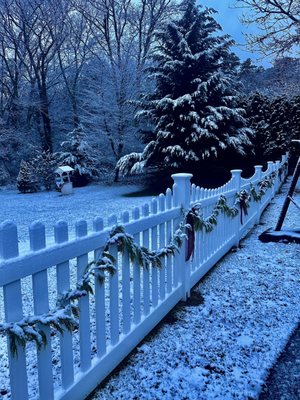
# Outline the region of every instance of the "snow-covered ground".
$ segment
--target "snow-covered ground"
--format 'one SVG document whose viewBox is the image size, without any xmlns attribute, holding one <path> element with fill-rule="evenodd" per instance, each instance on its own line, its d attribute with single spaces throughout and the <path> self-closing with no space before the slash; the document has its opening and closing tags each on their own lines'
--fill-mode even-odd
<svg viewBox="0 0 300 400">
<path fill-rule="evenodd" d="M 6 220 L 10 220 L 17 224 L 21 250 L 24 250 L 25 245 L 29 239 L 28 226 L 34 221 L 39 220 L 45 224 L 47 237 L 51 243 L 53 235 L 53 226 L 59 220 L 67 221 L 69 225 L 70 237 L 75 236 L 75 222 L 81 219 L 85 219 L 88 223 L 89 230 L 92 230 L 92 221 L 96 216 L 100 216 L 105 220 L 112 214 L 120 215 L 122 211 L 127 211 L 148 201 L 152 197 L 123 197 L 123 195 L 141 190 L 142 188 L 134 185 L 122 186 L 120 185 L 116 186 L 93 185 L 80 188 L 75 188 L 72 195 L 63 196 L 58 192 L 53 191 L 49 192 L 42 192 L 31 194 L 21 194 L 16 191 L 10 190 L 0 190 L 0 223 Z"/>
<path fill-rule="evenodd" d="M 90 398 L 94 400 L 121 399 L 163 399 L 167 400 L 232 399 L 256 399 L 268 371 L 284 347 L 290 335 L 300 320 L 299 298 L 300 294 L 300 278 L 299 274 L 300 256 L 300 246 L 296 244 L 273 243 L 263 244 L 258 239 L 258 235 L 267 228 L 275 225 L 285 196 L 282 194 L 277 196 L 264 214 L 261 222 L 241 244 L 241 248 L 226 255 L 199 285 L 194 288 L 194 298 L 203 297 L 203 304 L 193 305 L 180 304 L 157 330 L 142 342 L 116 373 L 112 374 L 105 384 Z M 285 225 L 292 227 L 299 227 L 299 211 L 291 204 Z M 283 189 L 284 193 L 288 190 L 286 184 Z"/>
<path fill-rule="evenodd" d="M 193 305 L 180 304 L 164 324 L 146 339 L 128 359 L 124 367 L 110 377 L 104 386 L 94 395 L 93 399 L 181 399 L 244 399 L 257 398 L 262 383 L 268 370 L 282 349 L 300 318 L 298 302 L 300 291 L 298 267 L 300 262 L 300 245 L 277 243 L 261 244 L 257 238 L 259 233 L 276 222 L 284 198 L 283 194 L 277 197 L 262 217 L 262 223 L 241 244 L 241 248 L 225 256 L 207 277 L 194 289 L 194 297 L 203 297 L 203 304 Z M 0 191 L 0 220 L 11 219 L 18 224 L 22 249 L 27 246 L 27 226 L 36 219 L 43 221 L 47 228 L 47 235 L 51 237 L 53 224 L 60 219 L 67 220 L 73 232 L 75 221 L 81 218 L 87 219 L 90 228 L 92 220 L 96 215 L 106 218 L 112 213 L 116 214 L 147 202 L 150 198 L 124 198 L 121 194 L 139 189 L 131 186 L 123 187 L 90 186 L 85 188 L 76 189 L 74 195 L 62 197 L 55 192 L 20 195 L 12 191 Z M 6 349 L 4 340 L 0 337 L 0 398 L 9 399 L 8 384 Z M 299 227 L 299 211 L 291 204 L 287 219 L 287 226 Z M 31 399 L 35 398 L 36 388 L 31 384 Z M 30 374 L 36 372 L 31 365 Z"/>
</svg>

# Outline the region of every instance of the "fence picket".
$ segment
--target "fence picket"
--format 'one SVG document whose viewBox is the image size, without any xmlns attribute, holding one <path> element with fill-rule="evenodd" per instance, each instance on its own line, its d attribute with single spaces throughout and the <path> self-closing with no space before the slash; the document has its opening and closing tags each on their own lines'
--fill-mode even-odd
<svg viewBox="0 0 300 400">
<path fill-rule="evenodd" d="M 25 350 L 21 345 L 17 344 L 17 354 L 13 354 L 10 347 L 10 339 L 7 337 L 8 349 L 8 354 L 10 373 L 10 381 L 12 398 L 15 400 L 28 400 L 28 390 L 26 364 L 26 359 Z M 4 306 L 6 322 L 12 322 L 22 320 L 23 314 L 21 284 L 20 279 L 3 287 Z M 6 260 L 12 258 L 17 257 L 19 253 L 18 248 L 18 239 L 17 228 L 11 221 L 5 221 L 0 226 L 0 258 Z"/>
<path fill-rule="evenodd" d="M 60 336 L 61 368 L 62 384 L 63 389 L 66 389 L 72 385 L 74 381 L 74 367 L 73 352 L 72 335 L 69 331 L 65 330 L 63 336 L 61 333 Z M 58 295 L 70 289 L 70 280 L 69 261 L 61 263 L 56 266 L 57 284 L 57 289 Z M 62 221 L 58 221 L 55 225 L 54 230 L 55 237 L 55 241 L 58 245 L 67 242 L 68 242 L 68 226 L 66 222 Z"/>
<path fill-rule="evenodd" d="M 78 300 L 80 313 L 79 318 L 80 350 L 80 368 L 83 373 L 90 368 L 91 364 L 91 349 L 90 326 L 89 297 L 89 294 L 88 293 L 83 297 Z M 84 274 L 86 270 L 88 263 L 88 254 L 84 254 L 77 257 L 77 281 L 79 282 Z M 87 235 L 87 221 L 81 220 L 76 223 L 75 227 L 76 231 L 76 237 L 81 238 Z"/>
<path fill-rule="evenodd" d="M 196 186 L 197 185 L 193 184 L 191 186 L 191 202 L 195 202 L 196 198 Z"/>
<path fill-rule="evenodd" d="M 96 326 L 96 339 L 97 355 L 100 359 L 106 352 L 106 335 L 105 300 L 105 283 L 104 279 L 105 277 L 103 272 L 98 272 L 95 278 L 95 296 Z M 98 233 L 102 231 L 104 226 L 102 218 L 98 217 L 93 220 L 93 230 Z M 98 261 L 102 254 L 102 250 L 103 249 L 99 248 L 94 250 L 94 260 Z"/>
<path fill-rule="evenodd" d="M 200 199 L 200 192 L 201 190 L 199 186 L 197 186 L 196 191 L 196 199 L 194 200 L 199 201 Z"/>
<path fill-rule="evenodd" d="M 150 275 L 149 270 L 150 266 L 148 266 L 143 269 L 143 311 L 145 316 L 149 315 L 150 309 Z M 149 229 L 145 229 L 142 234 L 143 240 L 143 245 L 145 248 L 149 248 Z M 149 215 L 149 206 L 150 205 L 146 204 L 143 207 L 143 217 L 148 217 Z"/>
<path fill-rule="evenodd" d="M 176 253 L 174 256 L 173 265 L 173 287 L 177 287 L 179 283 L 179 269 L 180 267 L 179 262 L 180 262 L 179 258 L 179 254 Z M 178 207 L 180 206 L 179 199 L 179 188 L 178 186 L 175 182 L 173 185 L 173 195 L 174 207 Z M 175 232 L 178 228 L 179 223 L 181 218 L 177 218 L 173 220 L 173 232 Z"/>
<path fill-rule="evenodd" d="M 163 301 L 165 297 L 166 291 L 166 261 L 164 258 L 162 261 L 162 265 L 159 271 L 160 280 L 159 293 L 159 297 L 161 301 Z M 164 248 L 166 244 L 165 223 L 163 223 L 159 225 L 159 247 L 160 249 Z M 165 206 L 166 200 L 164 195 L 160 193 L 159 200 L 159 211 L 163 213 L 165 210 Z"/>
<path fill-rule="evenodd" d="M 158 271 L 157 267 L 152 265 L 151 267 L 152 281 L 151 279 L 152 295 L 152 307 L 156 307 L 158 303 Z M 157 226 L 151 228 L 151 249 L 155 251 L 157 248 L 158 231 Z M 153 197 L 151 204 L 151 211 L 152 215 L 158 214 L 157 213 L 157 200 Z"/>
<path fill-rule="evenodd" d="M 171 293 L 172 289 L 172 269 L 173 257 L 167 257 L 166 265 L 167 271 L 167 293 Z M 169 243 L 172 237 L 172 221 L 168 220 L 166 224 L 166 243 Z M 166 192 L 166 209 L 168 210 L 172 208 L 172 193 L 170 188 L 168 188 Z"/>
<path fill-rule="evenodd" d="M 39 324 L 39 329 L 43 330 L 46 336 L 47 346 L 41 348 L 37 353 L 37 354 L 39 389 L 39 397 L 42 399 L 48 399 L 50 400 L 54 398 L 54 392 L 52 382 L 53 382 L 51 344 L 50 328 Z M 32 275 L 33 294 L 34 306 L 34 313 L 37 315 L 41 315 L 49 312 L 48 281 L 47 270 L 44 270 Z M 30 246 L 31 251 L 37 251 L 46 247 L 45 226 L 40 222 L 34 222 L 29 226 Z"/>
<path fill-rule="evenodd" d="M 141 267 L 137 261 L 136 260 L 133 264 L 133 309 L 134 314 L 133 317 L 133 321 L 136 325 L 140 322 L 141 318 Z M 134 220 L 139 220 L 140 218 L 140 211 L 138 207 L 137 207 L 132 211 L 132 216 Z M 138 233 L 134 235 L 134 242 L 138 245 L 140 245 L 140 234 Z"/>
<path fill-rule="evenodd" d="M 122 303 L 123 325 L 123 333 L 126 334 L 130 331 L 131 324 L 130 303 L 130 263 L 128 251 L 125 248 L 125 252 L 122 256 Z M 121 219 L 123 224 L 129 223 L 129 214 L 126 210 L 122 215 Z"/>
<path fill-rule="evenodd" d="M 116 269 L 114 273 L 109 275 L 109 286 L 110 316 L 110 337 L 111 345 L 113 346 L 118 343 L 119 339 L 119 292 L 118 269 L 118 252 L 117 245 L 113 245 L 110 251 L 111 255 L 115 258 L 116 262 L 115 263 L 115 267 Z M 117 224 L 117 217 L 113 214 L 109 219 L 108 224 L 111 226 Z"/>
</svg>

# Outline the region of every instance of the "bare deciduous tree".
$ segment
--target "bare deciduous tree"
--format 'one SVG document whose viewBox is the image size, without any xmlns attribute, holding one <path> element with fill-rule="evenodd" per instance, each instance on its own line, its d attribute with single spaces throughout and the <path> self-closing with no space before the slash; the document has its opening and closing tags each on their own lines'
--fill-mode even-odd
<svg viewBox="0 0 300 400">
<path fill-rule="evenodd" d="M 91 54 L 89 43 L 92 36 L 91 27 L 81 13 L 72 8 L 70 12 L 67 15 L 65 22 L 65 27 L 67 34 L 67 40 L 64 41 L 58 50 L 58 58 L 62 76 L 68 96 L 70 101 L 72 117 L 74 128 L 78 128 L 81 122 L 80 118 L 79 103 L 79 86 L 81 75 L 85 65 L 88 61 Z"/>
<path fill-rule="evenodd" d="M 149 58 L 152 44 L 154 40 L 155 33 L 162 23 L 172 16 L 176 10 L 176 0 L 74 0 L 74 7 L 82 13 L 91 26 L 93 33 L 92 52 L 102 67 L 98 69 L 101 85 L 98 95 L 98 103 L 100 107 L 102 116 L 100 125 L 102 130 L 106 135 L 116 162 L 123 153 L 126 138 L 132 131 L 132 123 L 135 109 L 129 101 L 137 99 L 140 93 L 145 64 Z"/>
<path fill-rule="evenodd" d="M 11 28 L 11 32 L 18 38 L 18 48 L 15 43 L 14 51 L 17 51 L 17 59 L 25 70 L 24 74 L 26 79 L 30 82 L 32 92 L 36 91 L 38 95 L 38 111 L 35 115 L 41 120 L 40 135 L 43 149 L 52 151 L 53 147 L 52 138 L 51 122 L 49 110 L 49 87 L 53 81 L 53 74 L 54 70 L 53 63 L 57 55 L 58 50 L 65 39 L 64 26 L 64 21 L 67 11 L 67 3 L 63 0 L 58 1 L 54 0 L 28 0 L 30 1 L 19 0 L 7 1 L 5 0 L 2 5 L 2 11 Z"/>
<path fill-rule="evenodd" d="M 258 48 L 264 55 L 276 57 L 281 57 L 285 54 L 299 52 L 300 36 L 300 0 L 236 0 L 236 6 L 244 8 L 246 11 L 242 19 L 245 24 L 256 24 L 261 31 L 257 34 L 253 34 L 247 35 L 248 44 L 253 48 Z"/>
</svg>

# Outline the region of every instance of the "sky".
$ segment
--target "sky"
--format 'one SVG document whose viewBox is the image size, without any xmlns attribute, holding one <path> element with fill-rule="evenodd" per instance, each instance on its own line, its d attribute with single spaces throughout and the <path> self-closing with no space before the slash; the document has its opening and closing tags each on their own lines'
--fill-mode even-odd
<svg viewBox="0 0 300 400">
<path fill-rule="evenodd" d="M 253 59 L 253 62 L 258 65 L 262 65 L 267 68 L 271 64 L 266 60 L 259 60 L 259 55 L 251 53 L 252 52 L 246 50 L 244 45 L 246 41 L 245 36 L 242 34 L 246 32 L 249 33 L 254 32 L 258 29 L 254 26 L 246 26 L 241 23 L 239 19 L 243 13 L 243 9 L 237 9 L 233 7 L 235 2 L 234 0 L 198 0 L 198 3 L 206 6 L 214 8 L 219 13 L 215 15 L 215 18 L 223 28 L 224 33 L 229 34 L 238 44 L 233 50 L 240 58 L 242 60 L 249 58 Z"/>
</svg>

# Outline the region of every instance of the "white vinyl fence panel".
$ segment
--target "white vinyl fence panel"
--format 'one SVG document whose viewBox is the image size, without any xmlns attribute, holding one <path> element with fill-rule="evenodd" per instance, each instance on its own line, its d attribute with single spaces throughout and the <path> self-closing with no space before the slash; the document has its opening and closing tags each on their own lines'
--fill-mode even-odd
<svg viewBox="0 0 300 400">
<path fill-rule="evenodd" d="M 236 194 L 244 189 L 250 191 L 251 185 L 257 189 L 262 179 L 272 176 L 275 184 L 268 189 L 260 202 L 251 202 L 247 214 L 233 218 L 220 214 L 213 232 L 198 231 L 195 235 L 195 246 L 193 259 L 185 261 L 185 243 L 180 252 L 163 260 L 161 269 L 151 265 L 147 268 L 141 268 L 137 262 L 131 262 L 128 253 L 119 254 L 116 246 L 110 251 L 117 261 L 115 274 L 102 273 L 102 280 L 96 278 L 93 284 L 93 293 L 79 299 L 79 328 L 73 332 L 66 331 L 62 334 L 51 334 L 49 327 L 43 328 L 47 339 L 47 345 L 36 351 L 36 377 L 29 378 L 37 381 L 38 397 L 43 400 L 60 399 L 83 399 L 116 367 L 179 301 L 188 297 L 191 289 L 231 248 L 236 245 L 259 220 L 261 213 L 273 197 L 286 173 L 286 156 L 276 163 L 269 162 L 267 170 L 262 172 L 262 166 L 256 166 L 254 175 L 248 179 L 241 178 L 241 170 L 233 170 L 231 180 L 222 187 L 215 189 L 206 189 L 190 184 L 191 174 L 175 174 L 173 190 L 169 190 L 141 208 L 135 208 L 131 216 L 125 210 L 119 222 L 114 214 L 109 218 L 108 225 L 104 226 L 103 220 L 99 217 L 94 220 L 92 232 L 88 232 L 86 220 L 79 220 L 76 225 L 76 239 L 70 241 L 67 222 L 61 221 L 56 222 L 54 233 L 55 245 L 46 246 L 45 227 L 39 221 L 30 226 L 30 252 L 19 256 L 17 227 L 7 220 L 0 227 L 0 285 L 3 289 L 3 297 L 6 322 L 18 322 L 25 316 L 24 307 L 36 315 L 47 314 L 59 295 L 70 288 L 74 288 L 83 275 L 88 262 L 99 259 L 112 227 L 118 222 L 124 226 L 126 232 L 132 235 L 136 244 L 155 250 L 160 249 L 169 243 L 174 232 L 183 218 L 182 210 L 188 211 L 194 204 L 200 204 L 204 219 L 209 216 L 221 195 L 226 196 L 228 205 L 232 207 L 236 201 Z M 25 400 L 29 398 L 27 356 L 36 349 L 32 343 L 17 347 L 17 355 L 11 353 L 8 337 L 8 349 L 11 395 L 12 400 Z M 23 279 L 32 279 L 32 305 L 27 304 L 29 297 L 21 291 Z M 54 354 L 54 343 L 60 354 Z"/>
</svg>

